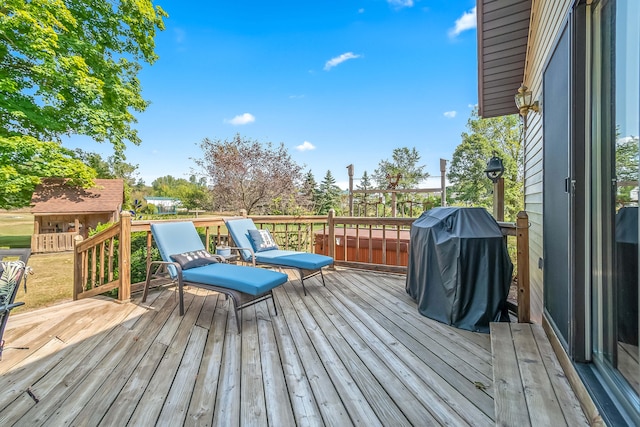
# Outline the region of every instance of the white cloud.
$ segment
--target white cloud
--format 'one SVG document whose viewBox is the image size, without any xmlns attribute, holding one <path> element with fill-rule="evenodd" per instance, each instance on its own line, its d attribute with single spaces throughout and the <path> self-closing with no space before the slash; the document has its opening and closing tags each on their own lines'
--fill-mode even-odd
<svg viewBox="0 0 640 427">
<path fill-rule="evenodd" d="M 387 0 L 388 4 L 398 9 L 406 7 L 411 7 L 415 4 L 413 0 Z"/>
<path fill-rule="evenodd" d="M 452 118 L 456 117 L 457 113 L 454 109 L 453 111 L 450 111 L 444 112 L 444 116 L 448 118 Z"/>
<path fill-rule="evenodd" d="M 255 118 L 252 114 L 248 113 L 243 113 L 245 114 L 235 116 L 234 118 L 229 120 L 225 118 L 225 122 L 228 123 L 235 125 L 243 125 L 255 122 Z"/>
<path fill-rule="evenodd" d="M 455 25 L 456 26 L 449 31 L 449 37 L 455 37 L 464 31 L 475 28 L 477 23 L 476 16 L 476 7 L 467 12 L 464 12 L 462 16 L 456 20 Z"/>
<path fill-rule="evenodd" d="M 336 66 L 348 60 L 353 59 L 360 58 L 361 56 L 362 55 L 358 55 L 351 53 L 353 52 L 348 52 L 340 55 L 331 59 L 325 63 L 324 70 L 327 71 Z"/>
<path fill-rule="evenodd" d="M 303 94 L 299 95 L 291 95 L 290 94 L 289 99 L 301 99 L 305 97 L 305 95 Z"/>
<path fill-rule="evenodd" d="M 173 29 L 175 30 L 174 31 L 175 39 L 176 43 L 180 44 L 184 42 L 186 38 L 186 32 L 184 29 L 177 27 Z"/>
<path fill-rule="evenodd" d="M 296 146 L 295 149 L 299 151 L 308 151 L 313 150 L 316 148 L 313 144 L 308 141 L 304 141 L 301 145 Z"/>
</svg>

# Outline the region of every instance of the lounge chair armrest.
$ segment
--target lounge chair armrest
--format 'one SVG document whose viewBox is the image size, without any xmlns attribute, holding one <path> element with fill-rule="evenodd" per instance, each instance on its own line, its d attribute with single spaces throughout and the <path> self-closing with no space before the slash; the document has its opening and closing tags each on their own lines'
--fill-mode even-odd
<svg viewBox="0 0 640 427">
<path fill-rule="evenodd" d="M 160 267 L 164 267 L 173 266 L 176 270 L 177 275 L 175 279 L 172 276 L 172 280 L 173 280 L 177 279 L 180 289 L 182 289 L 182 268 L 179 263 L 175 262 L 159 261 L 151 261 L 147 269 L 145 284 L 143 292 L 142 302 L 145 302 L 147 297 L 150 281 L 152 276 L 158 274 Z M 152 268 L 157 265 L 158 267 L 152 274 Z M 167 273 L 171 276 L 170 272 Z M 182 310 L 181 313 L 182 316 Z"/>
<path fill-rule="evenodd" d="M 254 267 L 256 265 L 255 254 L 253 248 L 249 247 L 230 247 L 231 250 L 237 250 L 241 259 L 245 259 L 242 255 L 242 250 L 247 250 L 250 252 L 251 256 L 251 261 Z"/>
<path fill-rule="evenodd" d="M 171 265 L 175 268 L 177 273 L 177 277 L 181 279 L 182 275 L 182 268 L 180 264 L 176 262 L 170 261 L 151 261 L 147 270 L 147 282 L 149 279 L 149 277 L 151 273 L 152 267 L 155 265 L 160 266 L 164 266 L 166 267 Z M 154 273 L 158 273 L 157 269 Z"/>
<path fill-rule="evenodd" d="M 8 312 L 13 309 L 17 307 L 21 306 L 25 304 L 24 302 L 14 302 L 14 303 L 2 306 L 0 306 L 0 313 L 3 312 Z"/>
</svg>

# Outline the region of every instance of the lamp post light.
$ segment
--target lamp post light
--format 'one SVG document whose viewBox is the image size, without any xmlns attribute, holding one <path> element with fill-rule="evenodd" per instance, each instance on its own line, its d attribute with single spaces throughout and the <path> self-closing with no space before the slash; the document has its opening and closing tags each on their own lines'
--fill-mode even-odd
<svg viewBox="0 0 640 427">
<path fill-rule="evenodd" d="M 493 212 L 494 218 L 498 221 L 504 221 L 504 180 L 502 176 L 504 173 L 504 167 L 502 159 L 497 157 L 495 153 L 489 161 L 485 170 L 486 175 L 493 183 Z"/>
</svg>

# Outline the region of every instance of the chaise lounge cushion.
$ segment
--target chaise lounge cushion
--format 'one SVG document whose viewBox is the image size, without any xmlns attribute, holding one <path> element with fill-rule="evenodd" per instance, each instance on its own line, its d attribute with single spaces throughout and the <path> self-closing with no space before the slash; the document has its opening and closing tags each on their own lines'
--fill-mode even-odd
<svg viewBox="0 0 640 427">
<path fill-rule="evenodd" d="M 256 262 L 261 263 L 291 267 L 310 270 L 316 270 L 326 266 L 330 265 L 334 262 L 332 258 L 324 255 L 302 252 L 282 250 L 272 250 L 255 253 Z"/>
<path fill-rule="evenodd" d="M 258 295 L 267 292 L 284 283 L 288 280 L 288 276 L 282 273 L 270 270 L 259 268 L 241 266 L 232 264 L 216 263 L 200 267 L 194 268 L 183 271 L 183 280 L 190 282 L 195 282 L 232 289 L 252 295 Z"/>
<path fill-rule="evenodd" d="M 323 255 L 304 252 L 275 249 L 255 253 L 255 259 L 257 263 L 269 264 L 303 269 L 314 270 L 333 264 L 333 258 Z M 249 232 L 257 229 L 252 219 L 247 218 L 237 219 L 227 221 L 227 226 L 235 242 L 238 247 L 246 248 L 252 246 Z M 241 250 L 242 258 L 248 261 L 251 260 L 251 254 L 249 250 Z"/>
</svg>

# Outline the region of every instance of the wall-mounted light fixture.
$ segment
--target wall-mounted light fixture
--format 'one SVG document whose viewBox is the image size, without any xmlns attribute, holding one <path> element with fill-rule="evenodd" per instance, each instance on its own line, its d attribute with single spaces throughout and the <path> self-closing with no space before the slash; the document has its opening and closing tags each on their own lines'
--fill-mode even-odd
<svg viewBox="0 0 640 427">
<path fill-rule="evenodd" d="M 539 112 L 539 102 L 532 99 L 532 92 L 528 90 L 527 85 L 526 87 L 523 83 L 518 90 L 515 96 L 515 102 L 521 116 L 526 117 L 529 111 Z"/>
</svg>

